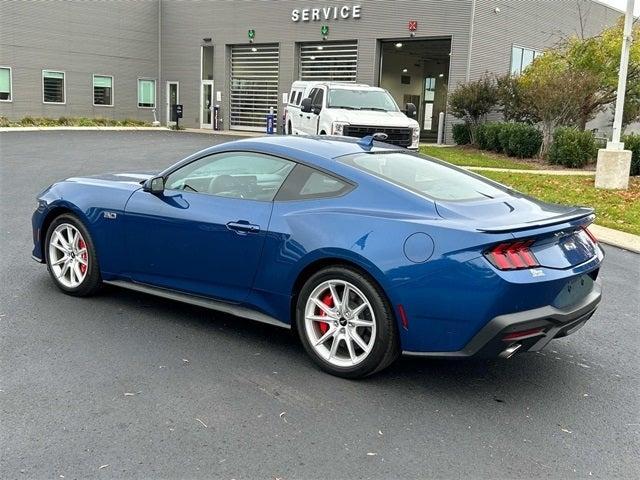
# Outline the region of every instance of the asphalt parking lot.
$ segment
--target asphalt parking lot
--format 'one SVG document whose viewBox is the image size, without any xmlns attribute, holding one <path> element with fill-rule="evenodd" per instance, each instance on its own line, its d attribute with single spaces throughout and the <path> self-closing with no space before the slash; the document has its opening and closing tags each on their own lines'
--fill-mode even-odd
<svg viewBox="0 0 640 480">
<path fill-rule="evenodd" d="M 334 378 L 316 369 L 293 337 L 280 329 L 129 291 L 107 288 L 97 297 L 82 299 L 62 295 L 48 278 L 45 267 L 32 261 L 30 219 L 38 192 L 57 179 L 75 175 L 113 171 L 158 170 L 192 152 L 230 137 L 168 132 L 57 132 L 0 133 L 0 276 L 0 478 L 213 478 L 260 479 L 438 478 L 636 478 L 640 467 L 640 256 L 608 246 L 602 274 L 606 296 L 599 310 L 582 331 L 554 342 L 546 352 L 493 361 L 435 361 L 403 359 L 377 376 L 359 382 Z"/>
</svg>

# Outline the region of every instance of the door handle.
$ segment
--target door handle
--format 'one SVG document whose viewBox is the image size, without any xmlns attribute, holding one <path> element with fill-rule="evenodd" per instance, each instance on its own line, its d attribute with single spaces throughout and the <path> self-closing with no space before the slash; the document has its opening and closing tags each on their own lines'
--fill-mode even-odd
<svg viewBox="0 0 640 480">
<path fill-rule="evenodd" d="M 243 220 L 239 220 L 236 222 L 229 222 L 225 225 L 229 230 L 233 230 L 239 234 L 256 233 L 260 232 L 260 225 L 252 224 L 247 221 Z"/>
</svg>

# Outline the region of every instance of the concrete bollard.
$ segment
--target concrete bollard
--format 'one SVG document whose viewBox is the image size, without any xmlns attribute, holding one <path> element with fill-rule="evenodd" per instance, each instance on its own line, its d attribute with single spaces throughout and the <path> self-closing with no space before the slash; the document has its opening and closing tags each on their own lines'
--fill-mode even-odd
<svg viewBox="0 0 640 480">
<path fill-rule="evenodd" d="M 598 153 L 595 180 L 595 187 L 603 189 L 628 189 L 632 152 L 628 150 L 599 149 Z"/>
</svg>

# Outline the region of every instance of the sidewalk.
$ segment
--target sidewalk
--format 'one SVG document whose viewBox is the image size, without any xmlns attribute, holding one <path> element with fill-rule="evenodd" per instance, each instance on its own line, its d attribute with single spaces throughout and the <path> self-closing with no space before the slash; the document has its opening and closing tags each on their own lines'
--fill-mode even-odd
<svg viewBox="0 0 640 480">
<path fill-rule="evenodd" d="M 155 127 L 153 126 L 76 126 L 60 126 L 42 127 L 34 126 L 32 127 L 4 127 L 0 128 L 0 133 L 5 132 L 22 132 L 45 131 L 115 131 L 149 131 L 153 130 L 166 131 L 170 129 L 160 126 Z"/>
<path fill-rule="evenodd" d="M 216 135 L 230 136 L 237 137 L 258 137 L 265 136 L 267 133 L 259 132 L 254 132 L 234 130 L 218 130 L 206 129 L 187 128 L 179 131 L 190 133 L 196 133 Z"/>
<path fill-rule="evenodd" d="M 596 171 L 578 170 L 529 170 L 505 168 L 489 167 L 462 166 L 462 168 L 474 171 L 487 171 L 502 172 L 526 174 L 554 175 L 563 176 L 594 176 Z"/>
</svg>

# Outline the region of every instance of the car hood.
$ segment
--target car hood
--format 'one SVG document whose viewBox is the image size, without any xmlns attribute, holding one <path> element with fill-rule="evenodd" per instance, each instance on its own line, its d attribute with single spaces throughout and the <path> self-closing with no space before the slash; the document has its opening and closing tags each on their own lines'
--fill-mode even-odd
<svg viewBox="0 0 640 480">
<path fill-rule="evenodd" d="M 332 115 L 335 121 L 342 122 L 346 122 L 353 125 L 375 125 L 391 127 L 417 127 L 418 123 L 414 120 L 409 118 L 402 112 L 388 112 L 365 110 L 357 110 L 331 109 Z"/>
<path fill-rule="evenodd" d="M 122 189 L 130 191 L 133 191 L 142 187 L 142 183 L 157 173 L 143 172 L 145 173 L 109 173 L 86 176 L 70 177 L 62 182 L 76 183 L 90 186 Z"/>
</svg>

